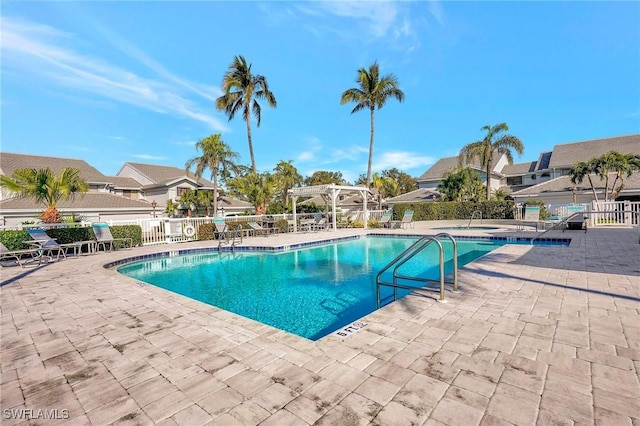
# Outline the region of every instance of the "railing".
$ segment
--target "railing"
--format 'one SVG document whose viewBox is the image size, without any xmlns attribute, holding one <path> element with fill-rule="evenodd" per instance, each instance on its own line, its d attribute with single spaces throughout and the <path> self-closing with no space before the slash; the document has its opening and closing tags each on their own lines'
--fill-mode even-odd
<svg viewBox="0 0 640 426">
<path fill-rule="evenodd" d="M 467 229 L 469 229 L 472 221 L 477 213 L 479 214 L 480 220 L 480 224 L 482 224 L 482 212 L 479 210 L 475 210 L 473 211 L 468 224 L 467 227 Z"/>
<path fill-rule="evenodd" d="M 612 226 L 620 225 L 629 226 L 638 225 L 638 215 L 640 212 L 640 202 L 623 201 L 603 202 L 597 202 L 593 201 L 591 208 L 593 213 L 590 217 L 592 226 Z"/>
<path fill-rule="evenodd" d="M 381 286 L 393 287 L 393 301 L 397 300 L 397 290 L 402 289 L 416 291 L 439 291 L 439 301 L 444 302 L 445 298 L 444 248 L 438 238 L 445 237 L 451 239 L 453 246 L 454 269 L 452 282 L 446 282 L 446 284 L 453 284 L 454 291 L 457 291 L 457 244 L 454 238 L 450 234 L 444 233 L 440 233 L 434 237 L 426 236 L 421 238 L 405 250 L 399 255 L 380 270 L 376 276 L 376 296 L 377 308 L 379 309 L 381 305 Z M 402 275 L 398 273 L 398 269 L 415 256 L 421 252 L 433 242 L 437 245 L 439 253 L 439 281 L 412 276 Z M 431 283 L 439 283 L 439 289 L 434 289 L 427 287 L 418 287 L 405 285 L 397 283 L 399 279 L 413 281 L 422 282 L 426 284 Z M 382 280 L 383 274 L 393 267 L 392 275 L 393 277 L 393 282 L 386 282 Z"/>
</svg>

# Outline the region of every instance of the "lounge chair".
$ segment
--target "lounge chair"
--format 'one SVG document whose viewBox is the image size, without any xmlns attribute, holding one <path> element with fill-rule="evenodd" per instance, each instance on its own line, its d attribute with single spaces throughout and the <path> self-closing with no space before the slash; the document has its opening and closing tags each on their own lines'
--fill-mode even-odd
<svg viewBox="0 0 640 426">
<path fill-rule="evenodd" d="M 44 260 L 49 258 L 42 255 L 43 251 L 38 248 L 19 250 L 10 250 L 0 241 L 0 264 L 3 266 L 9 266 L 9 262 L 19 265 L 23 267 L 29 262 L 37 262 L 39 265 Z"/>
<path fill-rule="evenodd" d="M 571 205 L 567 206 L 567 216 L 563 230 L 563 232 L 566 230 L 584 230 L 586 234 L 587 231 L 587 217 L 584 213 L 584 206 L 580 205 Z"/>
<path fill-rule="evenodd" d="M 24 242 L 43 252 L 40 254 L 53 258 L 54 251 L 56 254 L 56 259 L 60 259 L 61 255 L 65 260 L 68 249 L 74 249 L 74 253 L 77 254 L 79 243 L 60 244 L 53 238 L 46 234 L 45 230 L 40 228 L 30 228 L 26 230 L 32 240 Z"/>
<path fill-rule="evenodd" d="M 93 231 L 96 238 L 96 247 L 99 251 L 101 245 L 106 252 L 108 244 L 110 252 L 115 247 L 116 249 L 118 245 L 122 245 L 126 248 L 132 248 L 133 243 L 131 238 L 114 238 L 110 231 L 109 225 L 106 223 L 93 223 L 92 226 Z"/>
<path fill-rule="evenodd" d="M 410 210 L 406 210 L 403 215 L 402 219 L 398 221 L 391 221 L 391 227 L 394 227 L 406 229 L 406 227 L 410 227 L 412 228 L 415 226 L 413 220 L 413 214 L 414 212 Z"/>
<path fill-rule="evenodd" d="M 524 230 L 524 226 L 534 224 L 537 232 L 540 222 L 541 224 L 540 217 L 540 206 L 525 206 L 524 216 L 517 224 L 517 230 Z"/>
<path fill-rule="evenodd" d="M 392 213 L 391 211 L 388 211 L 384 213 L 383 214 L 379 220 L 378 219 L 377 226 L 380 227 L 386 228 L 391 225 Z"/>
<path fill-rule="evenodd" d="M 262 235 L 266 237 L 269 233 L 270 231 L 269 229 L 262 226 L 256 222 L 254 221 L 249 221 L 251 222 L 247 222 L 247 224 L 250 228 L 251 232 L 252 231 L 254 236 L 258 234 L 258 233 L 262 233 Z"/>
</svg>

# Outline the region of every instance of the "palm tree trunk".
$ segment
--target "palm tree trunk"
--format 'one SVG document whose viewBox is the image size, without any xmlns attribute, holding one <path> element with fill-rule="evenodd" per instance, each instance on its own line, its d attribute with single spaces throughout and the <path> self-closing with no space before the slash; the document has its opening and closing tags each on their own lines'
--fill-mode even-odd
<svg viewBox="0 0 640 426">
<path fill-rule="evenodd" d="M 595 188 L 590 175 L 587 175 L 592 191 L 594 199 L 597 203 L 599 200 Z"/>
<path fill-rule="evenodd" d="M 217 172 L 217 166 L 213 174 L 214 191 L 213 206 L 213 217 L 217 217 L 218 207 L 217 209 L 218 190 L 218 186 L 217 179 L 218 181 Z"/>
<path fill-rule="evenodd" d="M 490 199 L 491 194 L 491 190 L 490 173 L 492 164 L 491 155 L 492 153 L 488 154 L 490 155 L 488 159 L 487 159 L 486 180 L 486 196 L 488 202 Z"/>
<path fill-rule="evenodd" d="M 257 174 L 256 164 L 255 161 L 253 148 L 252 144 L 252 140 L 250 122 L 250 115 L 247 115 L 246 118 L 247 133 L 250 156 L 252 166 L 252 170 L 254 174 Z"/>
<path fill-rule="evenodd" d="M 372 107 L 370 114 L 371 129 L 370 134 L 370 145 L 368 161 L 367 176 L 366 185 L 367 183 L 367 188 L 370 188 L 371 171 L 372 167 L 372 161 L 374 141 L 374 130 L 375 126 L 374 119 L 374 107 Z"/>
</svg>

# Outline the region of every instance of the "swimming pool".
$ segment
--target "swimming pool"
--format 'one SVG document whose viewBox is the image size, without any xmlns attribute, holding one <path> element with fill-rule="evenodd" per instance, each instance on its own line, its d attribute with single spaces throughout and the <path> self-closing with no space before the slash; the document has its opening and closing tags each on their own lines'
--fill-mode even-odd
<svg viewBox="0 0 640 426">
<path fill-rule="evenodd" d="M 465 226 L 451 226 L 449 227 L 445 227 L 431 228 L 434 230 L 463 230 L 467 229 L 474 230 L 493 230 L 504 229 L 499 227 L 493 226 L 473 226 L 469 227 Z"/>
<path fill-rule="evenodd" d="M 375 274 L 418 238 L 370 236 L 362 238 L 273 253 L 255 252 L 222 252 L 212 251 L 152 259 L 121 266 L 118 272 L 139 280 L 232 312 L 312 340 L 316 340 L 376 310 Z M 433 279 L 437 278 L 438 271 L 437 250 L 433 245 L 404 266 L 403 272 Z M 494 241 L 477 239 L 467 241 L 458 239 L 459 265 L 463 265 L 505 244 L 505 240 Z M 452 244 L 443 239 L 446 264 L 444 273 L 450 273 L 452 268 Z M 389 297 L 393 291 L 389 288 L 382 287 L 382 298 Z M 400 297 L 406 295 L 408 291 L 399 292 Z"/>
</svg>

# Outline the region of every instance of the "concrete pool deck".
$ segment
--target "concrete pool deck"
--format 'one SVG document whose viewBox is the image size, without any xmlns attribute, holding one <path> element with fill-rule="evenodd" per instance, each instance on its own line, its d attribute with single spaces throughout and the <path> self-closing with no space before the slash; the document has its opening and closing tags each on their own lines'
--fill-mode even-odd
<svg viewBox="0 0 640 426">
<path fill-rule="evenodd" d="M 2 267 L 0 295 L 0 405 L 3 425 L 69 423 L 73 424 L 256 425 L 409 425 L 508 425 L 585 424 L 640 425 L 640 247 L 637 230 L 594 228 L 586 232 L 548 232 L 549 238 L 572 238 L 570 247 L 504 246 L 459 270 L 460 293 L 447 292 L 446 304 L 426 296 L 408 296 L 361 319 L 367 326 L 341 340 L 333 334 L 314 342 L 140 282 L 101 267 L 108 262 L 147 253 L 212 246 L 212 241 L 138 248 L 65 260 L 40 267 Z M 246 238 L 244 245 L 276 246 L 363 233 L 364 229 Z M 533 231 L 481 230 L 450 232 L 455 235 L 533 236 Z M 418 222 L 414 229 L 375 232 L 434 234 L 426 222 Z"/>
</svg>

